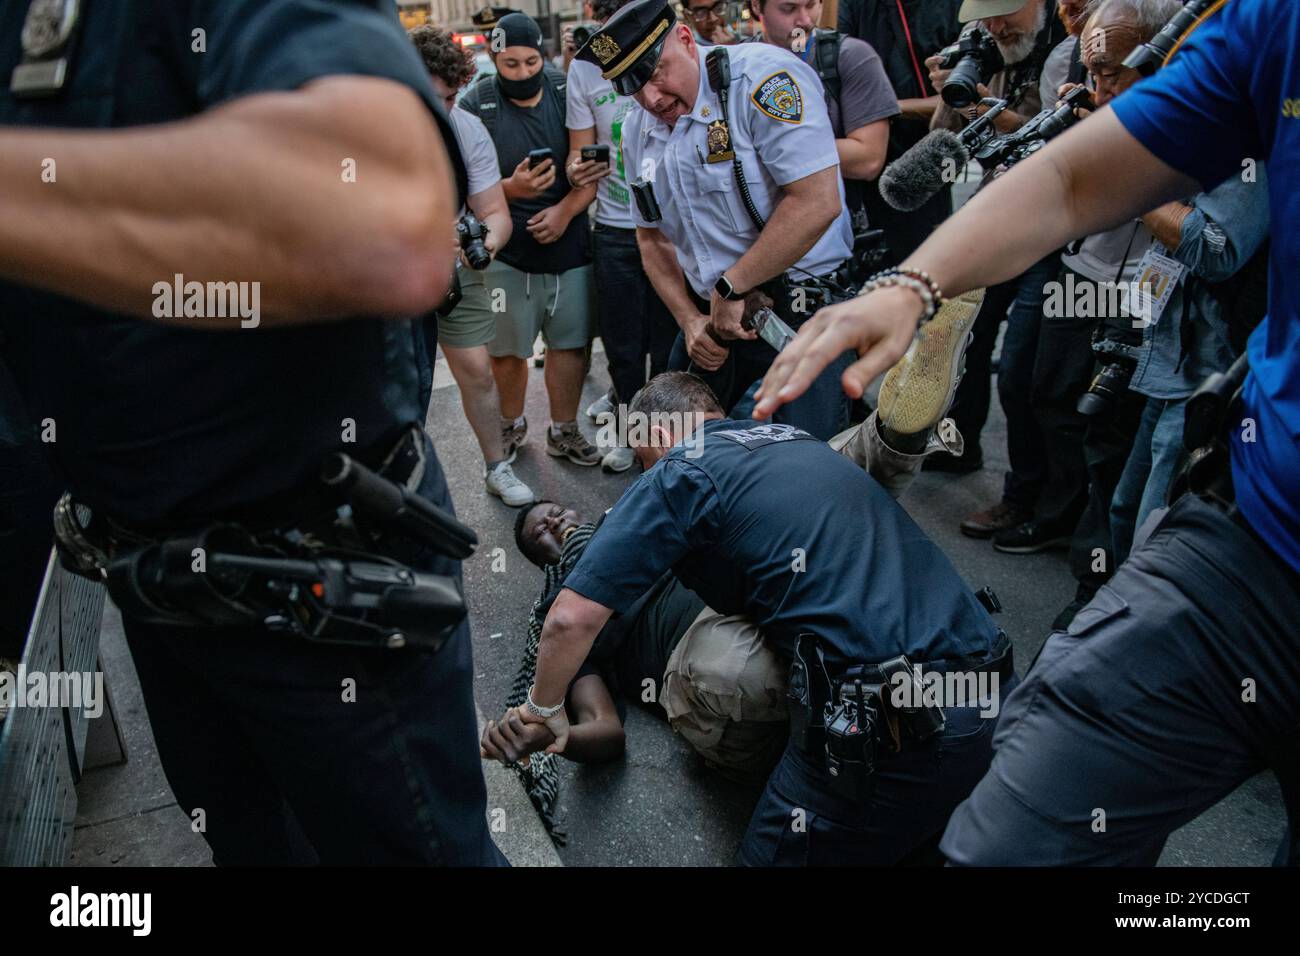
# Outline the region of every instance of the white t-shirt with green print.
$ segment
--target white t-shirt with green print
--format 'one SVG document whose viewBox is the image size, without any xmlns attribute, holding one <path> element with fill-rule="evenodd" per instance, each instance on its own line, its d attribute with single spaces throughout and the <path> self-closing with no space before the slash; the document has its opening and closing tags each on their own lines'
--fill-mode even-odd
<svg viewBox="0 0 1300 956">
<path fill-rule="evenodd" d="M 612 173 L 597 183 L 597 205 L 595 222 L 628 230 L 635 227 L 631 207 L 632 199 L 624 166 L 621 144 L 622 127 L 628 113 L 637 107 L 633 98 L 617 94 L 596 65 L 582 60 L 573 60 L 568 71 L 566 126 L 571 130 L 595 128 L 597 144 L 610 146 Z"/>
</svg>

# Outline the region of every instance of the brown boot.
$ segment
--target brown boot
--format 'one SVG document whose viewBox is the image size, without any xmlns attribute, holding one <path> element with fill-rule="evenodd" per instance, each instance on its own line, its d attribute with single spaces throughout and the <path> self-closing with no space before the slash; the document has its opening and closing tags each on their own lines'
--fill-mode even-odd
<svg viewBox="0 0 1300 956">
<path fill-rule="evenodd" d="M 971 514 L 960 525 L 961 532 L 967 536 L 980 539 L 989 538 L 1001 531 L 1015 527 L 1032 519 L 1033 511 L 1011 503 L 1003 501 L 990 508 Z"/>
</svg>

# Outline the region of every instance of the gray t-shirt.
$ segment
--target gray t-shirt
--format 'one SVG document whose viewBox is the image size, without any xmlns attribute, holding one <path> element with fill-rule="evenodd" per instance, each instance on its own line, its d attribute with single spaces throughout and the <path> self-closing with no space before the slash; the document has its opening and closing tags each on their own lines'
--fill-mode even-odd
<svg viewBox="0 0 1300 956">
<path fill-rule="evenodd" d="M 833 129 L 838 138 L 873 122 L 899 115 L 900 111 L 897 100 L 879 55 L 867 42 L 851 37 L 843 37 L 837 62 L 841 92 L 837 102 L 834 98 L 827 101 Z M 815 49 L 810 52 L 805 61 L 816 70 Z M 821 41 L 815 35 L 814 44 Z"/>
<path fill-rule="evenodd" d="M 628 230 L 635 226 L 631 210 L 631 194 L 628 186 L 622 149 L 622 127 L 629 112 L 637 107 L 634 99 L 616 94 L 610 81 L 602 79 L 600 68 L 586 61 L 574 60 L 568 74 L 566 123 L 570 130 L 595 129 L 596 144 L 610 146 L 611 174 L 598 182 L 595 219 L 599 223 Z"/>
</svg>

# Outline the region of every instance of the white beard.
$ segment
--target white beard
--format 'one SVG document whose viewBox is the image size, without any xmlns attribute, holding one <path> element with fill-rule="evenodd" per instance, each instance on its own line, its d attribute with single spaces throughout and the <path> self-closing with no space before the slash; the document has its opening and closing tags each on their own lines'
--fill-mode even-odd
<svg viewBox="0 0 1300 956">
<path fill-rule="evenodd" d="M 1013 44 L 1008 46 L 998 43 L 999 51 L 1007 65 L 1015 65 L 1028 58 L 1035 48 L 1038 36 L 1046 26 L 1048 11 L 1046 5 L 1041 5 L 1038 9 L 1038 14 L 1033 29 L 1025 34 Z"/>
</svg>

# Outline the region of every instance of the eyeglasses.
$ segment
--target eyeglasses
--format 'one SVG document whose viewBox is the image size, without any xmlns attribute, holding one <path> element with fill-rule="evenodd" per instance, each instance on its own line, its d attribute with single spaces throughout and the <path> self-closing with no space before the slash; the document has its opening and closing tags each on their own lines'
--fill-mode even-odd
<svg viewBox="0 0 1300 956">
<path fill-rule="evenodd" d="M 711 17 L 725 18 L 729 4 L 729 0 L 717 0 L 719 1 L 707 7 L 690 7 L 683 4 L 684 13 L 694 20 L 702 20 Z"/>
</svg>

